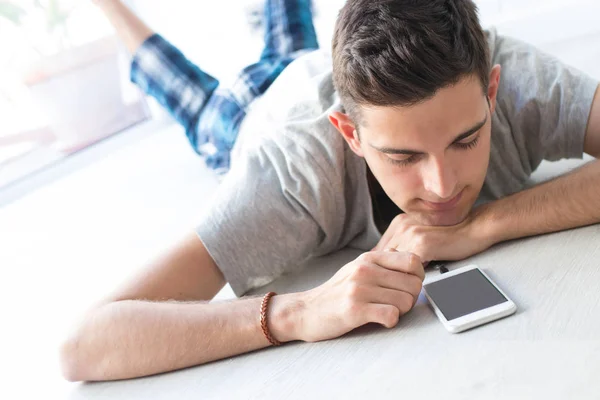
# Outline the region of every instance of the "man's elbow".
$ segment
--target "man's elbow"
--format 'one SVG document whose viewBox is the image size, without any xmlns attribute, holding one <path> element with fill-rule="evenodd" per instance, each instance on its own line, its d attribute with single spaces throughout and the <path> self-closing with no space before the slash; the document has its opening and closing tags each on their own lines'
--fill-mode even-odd
<svg viewBox="0 0 600 400">
<path fill-rule="evenodd" d="M 75 337 L 71 337 L 61 343 L 59 351 L 59 357 L 61 372 L 63 376 L 67 381 L 74 382 L 90 380 L 85 364 L 81 359 L 82 358 L 80 352 L 78 339 Z"/>
<path fill-rule="evenodd" d="M 61 344 L 59 352 L 60 366 L 62 375 L 68 382 L 95 381 L 102 381 L 118 379 L 120 378 L 114 375 L 106 368 L 108 360 L 104 357 L 100 356 L 96 357 L 91 355 L 88 350 L 82 348 L 77 338 L 70 338 Z"/>
<path fill-rule="evenodd" d="M 107 373 L 106 368 L 107 360 L 103 352 L 98 347 L 98 343 L 94 344 L 93 336 L 88 338 L 90 328 L 84 324 L 71 333 L 60 345 L 59 350 L 59 362 L 62 375 L 66 380 L 71 382 L 88 381 L 97 381 L 106 380 Z"/>
</svg>

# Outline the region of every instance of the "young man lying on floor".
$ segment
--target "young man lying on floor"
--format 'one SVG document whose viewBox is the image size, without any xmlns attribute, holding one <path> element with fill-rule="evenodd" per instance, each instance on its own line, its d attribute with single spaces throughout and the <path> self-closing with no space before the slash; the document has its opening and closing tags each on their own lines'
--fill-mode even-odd
<svg viewBox="0 0 600 400">
<path fill-rule="evenodd" d="M 308 1 L 267 1 L 267 9 L 289 13 L 279 21 L 305 21 L 289 24 L 266 24 L 290 35 L 277 38 L 261 60 L 298 59 L 267 68 L 261 91 L 217 89 L 217 83 L 154 34 L 116 0 L 98 0 L 134 53 L 134 77 L 184 124 L 195 150 L 209 143 L 220 167 L 231 166 L 196 231 L 123 287 L 92 308 L 61 348 L 64 376 L 70 380 L 105 380 L 135 377 L 183 368 L 294 340 L 317 341 L 334 338 L 371 321 L 391 328 L 413 307 L 421 289 L 425 263 L 432 260 L 460 260 L 502 241 L 600 223 L 600 162 L 596 160 L 571 173 L 530 189 L 525 182 L 542 161 L 600 155 L 600 104 L 597 81 L 522 42 L 481 29 L 474 4 L 471 0 L 434 0 L 423 2 L 396 0 L 349 0 L 338 16 L 331 53 L 317 49 L 311 25 Z M 361 256 L 341 268 L 329 281 L 309 291 L 220 303 L 208 303 L 227 282 L 240 297 L 253 288 L 267 284 L 311 257 L 332 253 L 348 245 L 365 251 Z M 266 90 L 259 103 L 248 106 Z"/>
</svg>

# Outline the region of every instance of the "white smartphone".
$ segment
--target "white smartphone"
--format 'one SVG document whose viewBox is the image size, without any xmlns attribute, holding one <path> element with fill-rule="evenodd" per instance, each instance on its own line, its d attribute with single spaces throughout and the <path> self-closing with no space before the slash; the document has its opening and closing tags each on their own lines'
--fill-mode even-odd
<svg viewBox="0 0 600 400">
<path fill-rule="evenodd" d="M 475 265 L 471 265 L 429 278 L 425 281 L 423 287 L 425 294 L 436 314 L 447 330 L 456 333 L 514 314 L 517 308 L 513 301 L 481 270 Z"/>
</svg>

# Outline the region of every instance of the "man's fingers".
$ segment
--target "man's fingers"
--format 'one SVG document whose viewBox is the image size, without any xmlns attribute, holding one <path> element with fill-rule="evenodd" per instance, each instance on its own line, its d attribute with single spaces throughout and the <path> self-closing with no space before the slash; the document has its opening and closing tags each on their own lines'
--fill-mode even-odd
<svg viewBox="0 0 600 400">
<path fill-rule="evenodd" d="M 370 303 L 383 304 L 389 304 L 394 306 L 399 309 L 401 315 L 407 312 L 412 308 L 416 298 L 417 298 L 420 291 L 420 285 L 401 290 L 398 290 L 374 286 L 370 286 L 366 291 L 367 298 Z M 417 280 L 416 276 L 414 279 Z"/>
<path fill-rule="evenodd" d="M 381 251 L 385 249 L 386 247 L 390 242 L 394 236 L 395 232 L 395 230 L 393 227 L 393 221 L 388 228 L 383 234 L 381 238 L 378 243 L 373 250 L 374 251 Z"/>
<path fill-rule="evenodd" d="M 381 251 L 377 252 L 370 252 L 362 254 L 359 258 L 368 263 L 372 263 L 384 268 L 395 271 L 403 272 L 417 276 L 423 281 L 425 276 L 424 269 L 419 257 L 411 253 L 394 251 Z"/>
<path fill-rule="evenodd" d="M 384 268 L 376 268 L 373 273 L 371 284 L 375 285 L 381 288 L 385 288 L 399 291 L 403 291 L 418 296 L 422 288 L 423 279 L 418 275 L 401 272 Z"/>
<path fill-rule="evenodd" d="M 400 310 L 395 306 L 388 304 L 383 304 L 367 303 L 364 307 L 364 312 L 362 322 L 361 320 L 361 325 L 372 322 L 381 324 L 387 328 L 392 328 L 396 326 L 401 315 Z"/>
</svg>

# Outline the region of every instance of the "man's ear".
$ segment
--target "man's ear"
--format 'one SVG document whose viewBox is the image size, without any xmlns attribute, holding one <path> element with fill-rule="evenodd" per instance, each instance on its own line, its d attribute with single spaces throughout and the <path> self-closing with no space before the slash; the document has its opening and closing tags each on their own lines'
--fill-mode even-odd
<svg viewBox="0 0 600 400">
<path fill-rule="evenodd" d="M 361 157 L 364 157 L 361 146 L 360 140 L 357 133 L 355 124 L 348 115 L 340 112 L 334 112 L 329 115 L 329 119 L 331 123 L 338 131 L 342 136 L 354 152 Z"/>
<path fill-rule="evenodd" d="M 501 66 L 497 63 L 492 69 L 490 74 L 487 94 L 490 102 L 491 114 L 495 111 L 498 90 L 499 86 L 501 71 Z"/>
</svg>

